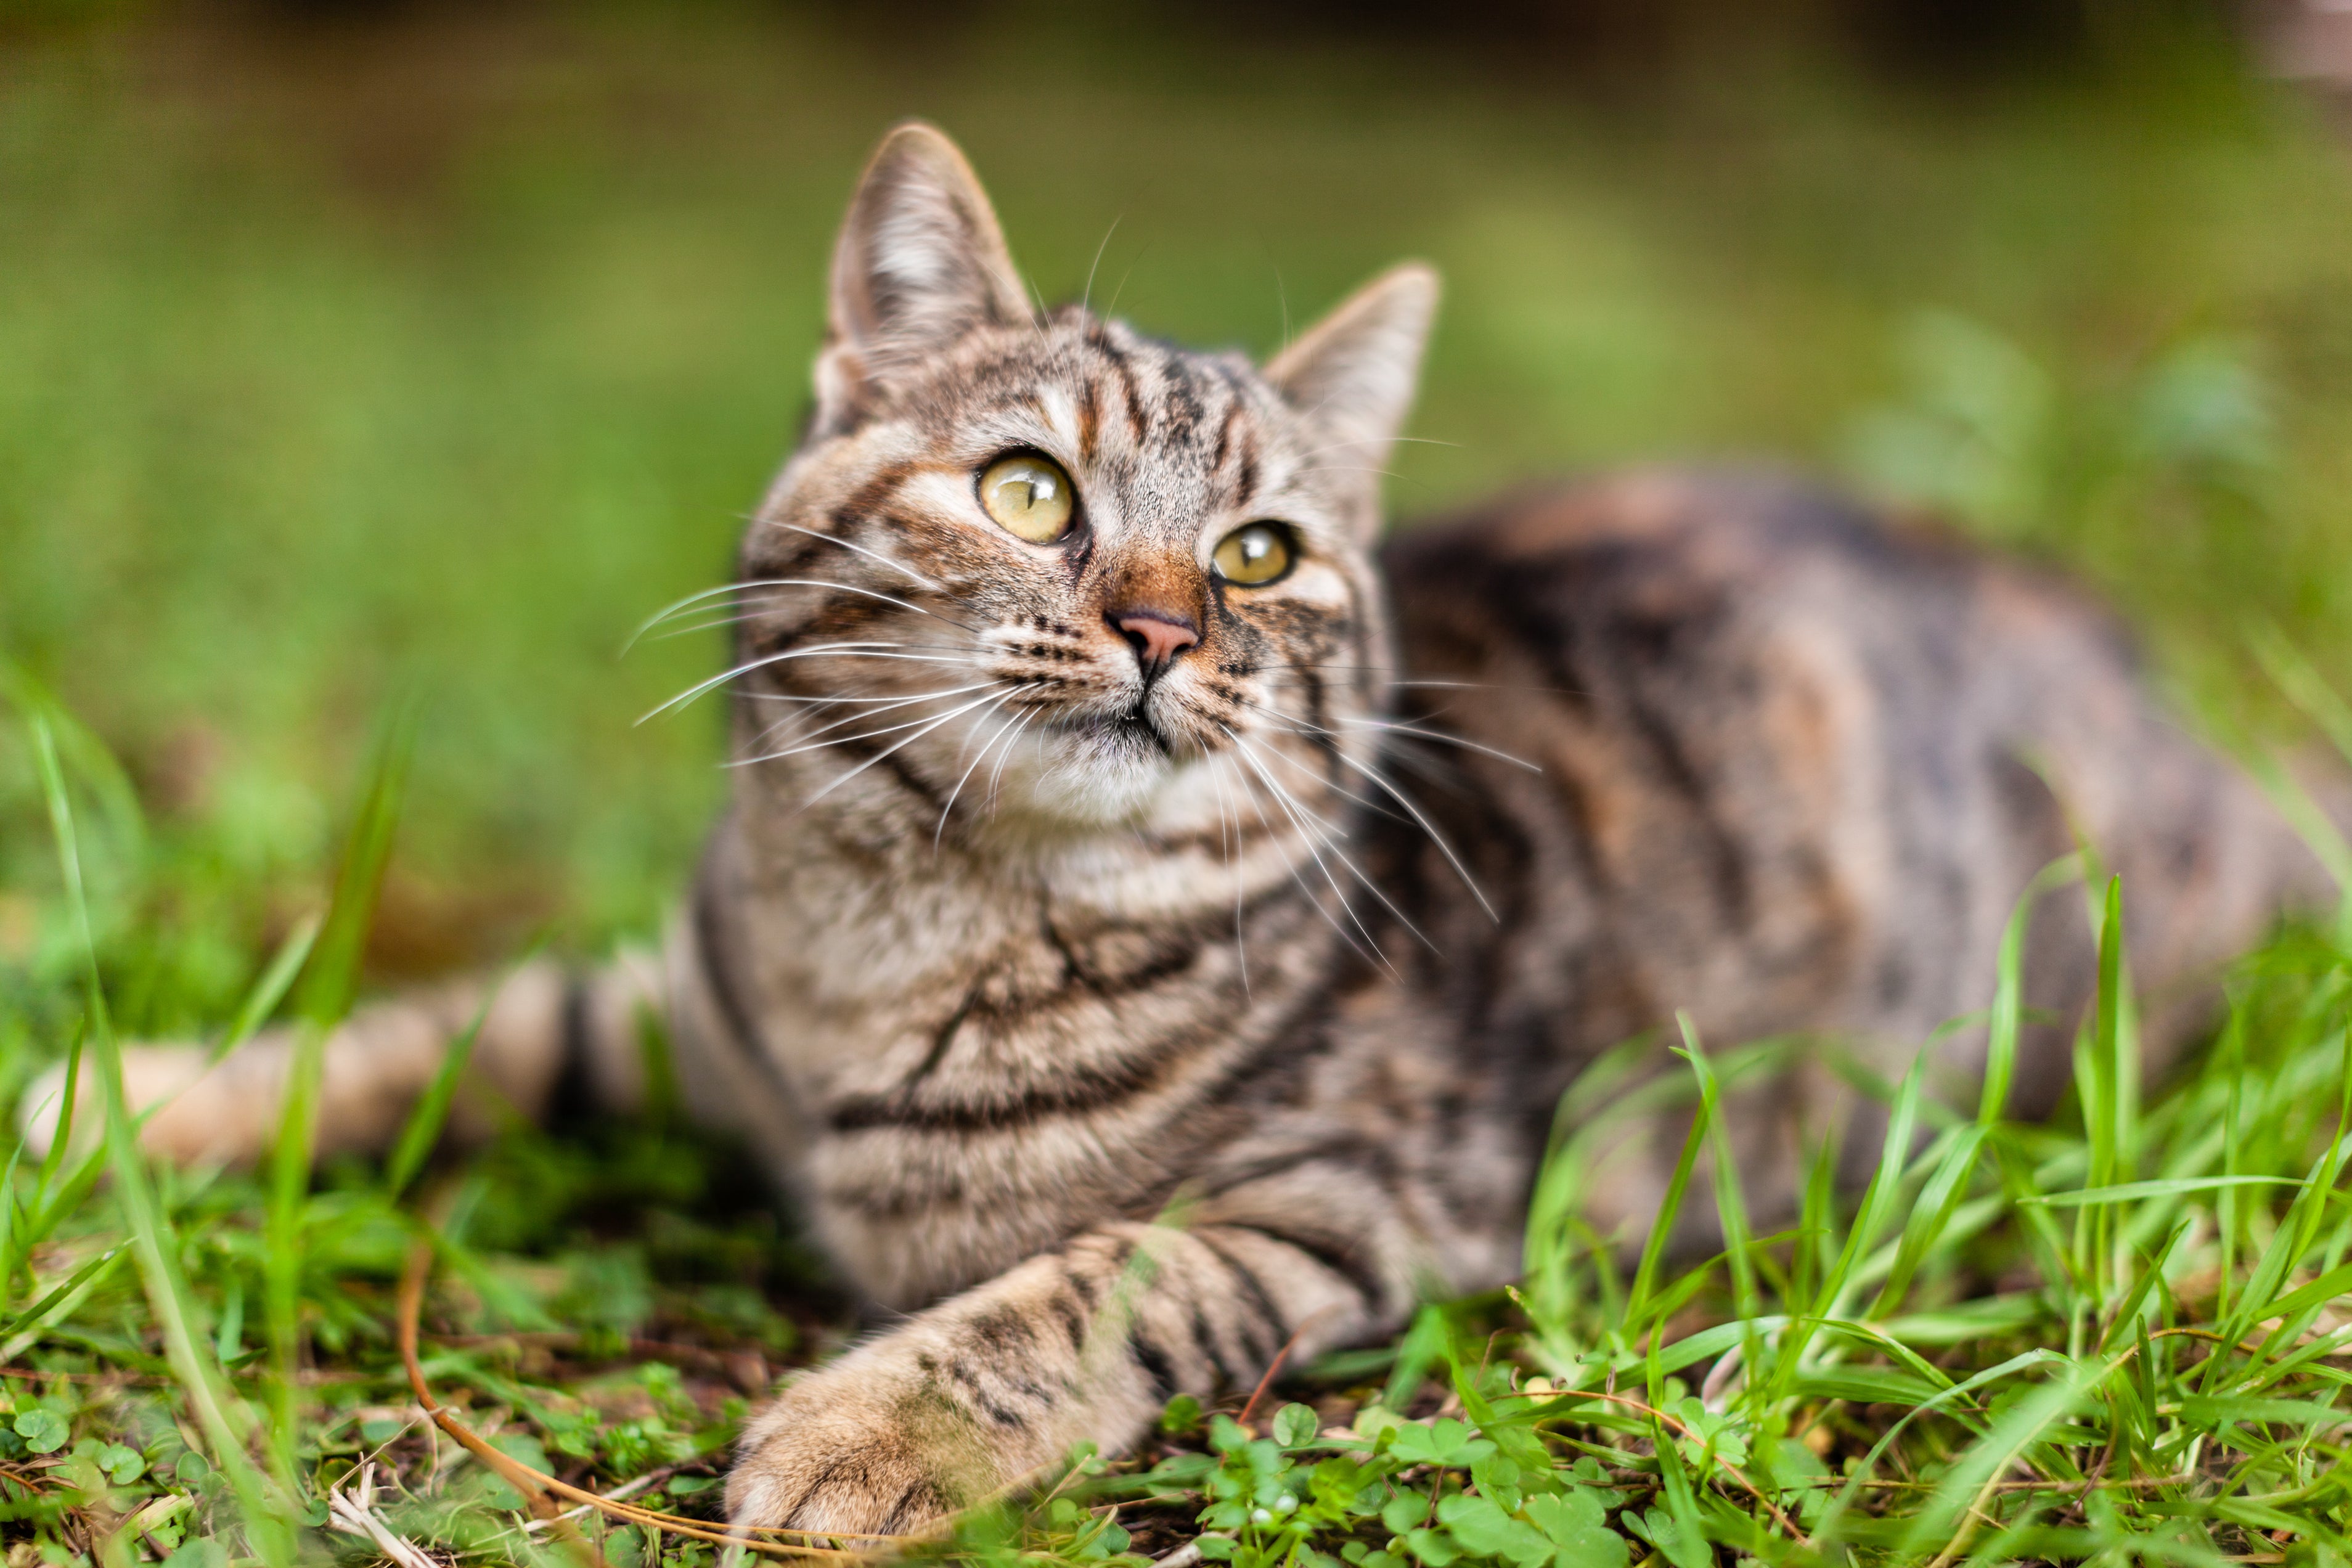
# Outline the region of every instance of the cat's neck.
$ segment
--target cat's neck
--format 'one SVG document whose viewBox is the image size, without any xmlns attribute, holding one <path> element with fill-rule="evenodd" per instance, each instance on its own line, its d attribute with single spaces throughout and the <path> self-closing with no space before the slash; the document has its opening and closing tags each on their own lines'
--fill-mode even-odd
<svg viewBox="0 0 2352 1568">
<path fill-rule="evenodd" d="M 1257 1009 L 1279 1009 L 1315 973 L 1337 924 L 1318 898 L 1314 848 L 1291 822 L 1271 813 L 1272 826 L 1157 821 L 1128 828 L 984 838 L 979 845 L 931 838 L 931 823 L 881 796 L 834 798 L 794 811 L 788 784 L 772 777 L 744 785 L 722 844 L 732 888 L 725 901 L 728 937 L 759 1051 L 791 1081 L 793 1100 L 821 1116 L 910 1093 L 998 1095 L 1010 1084 L 1053 1079 L 1076 1022 L 1100 998 L 1166 985 L 1157 1011 L 1217 1016 L 1229 1027 Z M 1087 1048 L 1108 1058 L 1152 1048 L 1155 1037 L 1121 1026 L 1086 1030 Z"/>
</svg>

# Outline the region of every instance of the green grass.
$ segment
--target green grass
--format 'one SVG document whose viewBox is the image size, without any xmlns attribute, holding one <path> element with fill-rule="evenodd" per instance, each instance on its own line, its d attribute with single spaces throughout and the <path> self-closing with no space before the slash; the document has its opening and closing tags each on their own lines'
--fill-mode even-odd
<svg viewBox="0 0 2352 1568">
<path fill-rule="evenodd" d="M 1825 1143 L 1791 1228 L 1755 1235 L 1724 1152 L 1720 1089 L 1798 1047 L 1772 1044 L 1712 1058 L 1684 1025 L 1694 1123 L 1654 1238 L 1627 1279 L 1616 1246 L 1579 1225 L 1575 1193 L 1612 1114 L 1565 1113 L 1538 1191 L 1523 1284 L 1496 1299 L 1430 1307 L 1396 1346 L 1297 1369 L 1286 1392 L 1317 1400 L 1208 1411 L 1180 1398 L 1144 1452 L 1114 1464 L 1085 1458 L 1045 1493 L 968 1519 L 939 1550 L 991 1560 L 1086 1563 L 1132 1557 L 1138 1536 L 1255 1568 L 1343 1561 L 1360 1568 L 1716 1563 L 1722 1549 L 1760 1562 L 2338 1561 L 2351 1544 L 2352 1201 L 2352 902 L 2332 930 L 2290 931 L 2238 967 L 2218 1045 L 2143 1107 L 2118 890 L 2090 901 L 2102 942 L 2100 994 L 2078 1037 L 2072 1100 L 2049 1124 L 2016 1125 L 1998 1114 L 2018 1040 L 2021 921 L 2013 924 L 1990 1005 L 1989 1087 L 1972 1117 L 1924 1097 L 1924 1063 L 1895 1087 L 1875 1176 L 1854 1202 L 1836 1194 Z M 511 1458 L 601 1489 L 652 1474 L 636 1499 L 703 1510 L 743 1396 L 804 1344 L 774 1300 L 810 1299 L 807 1271 L 763 1211 L 729 1213 L 713 1200 L 743 1185 L 697 1142 L 661 1127 L 608 1127 L 561 1142 L 524 1128 L 404 1193 L 413 1160 L 343 1167 L 305 1184 L 307 1100 L 289 1095 L 277 1171 L 253 1179 L 152 1168 L 138 1154 L 81 890 L 78 818 L 49 711 L 36 704 L 26 729 L 43 776 L 68 902 L 86 937 L 83 1070 L 104 1098 L 104 1142 L 10 1174 L 5 1236 L 8 1426 L 0 1430 L 0 1509 L 37 1554 L 196 1564 L 370 1549 L 315 1534 L 333 1497 L 369 1491 L 384 1529 L 474 1561 L 532 1560 L 541 1550 L 506 1483 L 428 1435 L 390 1351 L 390 1280 L 413 1243 L 430 1244 L 444 1283 L 428 1301 L 426 1375 Z M 397 741 L 376 771 L 306 988 L 306 1027 L 332 1025 L 399 791 Z M 1688 1268 L 1661 1251 L 1675 1210 L 1713 1198 L 1727 1252 Z M 614 1562 L 699 1563 L 709 1549 L 621 1528 L 604 1544 Z M 404 1147 L 427 1142 L 446 1101 L 428 1097 Z M 262 1344 L 245 1348 L 248 1304 L 259 1300 Z M 2044 880 L 2078 879 L 2080 855 Z"/>
<path fill-rule="evenodd" d="M 338 1163 L 304 1183 L 305 1101 L 294 1099 L 274 1170 L 181 1172 L 141 1161 L 118 1100 L 118 1041 L 163 1034 L 228 1046 L 268 1018 L 326 1028 L 362 984 L 651 929 L 718 795 L 714 723 L 629 721 L 716 666 L 707 640 L 617 648 L 648 610 L 710 582 L 798 416 L 830 229 L 860 156 L 888 118 L 922 111 L 965 138 L 1043 291 L 1108 299 L 1151 331 L 1261 349 L 1396 254 L 1433 257 L 1452 288 L 1423 405 L 1391 493 L 1410 514 L 1534 473 L 1626 458 L 1765 453 L 1826 469 L 2089 575 L 2131 612 L 2186 701 L 2245 746 L 2347 735 L 2352 648 L 2352 200 L 2343 151 L 2305 102 L 2243 79 L 2227 53 L 2161 37 L 2041 84 L 1902 92 L 1799 53 L 1749 50 L 1624 86 L 1475 61 L 1003 26 L 944 29 L 917 54 L 759 12 L 613 10 L 548 19 L 258 35 L 157 19 L 0 36 L 0 1101 L 68 1056 L 108 1135 L 0 1178 L 0 1528 L 11 1562 L 371 1558 L 372 1543 L 326 1528 L 330 1495 L 370 1486 L 385 1528 L 470 1562 L 544 1558 L 504 1484 L 421 1426 L 392 1347 L 394 1281 L 420 1236 L 435 1247 L 425 1368 L 468 1423 L 530 1464 L 683 1511 L 709 1510 L 731 1422 L 771 1375 L 842 1343 L 847 1317 L 740 1155 L 664 1123 L 508 1133 L 472 1155 L 425 1157 L 446 1101 L 430 1099 L 389 1163 Z M 1296 1370 L 1251 1413 L 1174 1408 L 1146 1451 L 960 1527 L 969 1554 L 1090 1563 L 1186 1541 L 1254 1567 L 1976 1561 L 2340 1562 L 2348 1546 L 2346 1112 L 2352 926 L 2289 931 L 2240 965 L 2216 1042 L 2169 1083 L 2135 1081 L 2126 943 L 2094 876 L 2084 900 L 2111 958 L 2061 1115 L 2021 1127 L 1880 1084 L 1897 1130 L 1865 1194 L 1834 1192 L 1825 1153 L 1794 1228 L 1756 1236 L 1698 1119 L 1678 1202 L 1711 1206 L 1734 1245 L 1710 1263 L 1618 1255 L 1575 1219 L 1597 1086 L 1570 1095 L 1514 1293 L 1430 1309 L 1396 1344 Z M 1793 1046 L 1685 1039 L 1695 1107 Z M 608 1536 L 615 1568 L 700 1564 L 705 1547 Z M 2012 946 L 1983 1020 L 1999 1043 L 2020 1023 Z"/>
</svg>

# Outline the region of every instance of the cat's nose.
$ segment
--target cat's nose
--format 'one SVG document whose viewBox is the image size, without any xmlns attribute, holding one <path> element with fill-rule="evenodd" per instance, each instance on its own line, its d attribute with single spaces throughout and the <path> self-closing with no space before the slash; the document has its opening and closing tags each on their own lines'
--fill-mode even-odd
<svg viewBox="0 0 2352 1568">
<path fill-rule="evenodd" d="M 1178 614 L 1154 609 L 1136 609 L 1113 612 L 1106 618 L 1135 649 L 1146 677 L 1158 676 L 1178 654 L 1200 643 L 1200 634 L 1192 620 Z"/>
</svg>

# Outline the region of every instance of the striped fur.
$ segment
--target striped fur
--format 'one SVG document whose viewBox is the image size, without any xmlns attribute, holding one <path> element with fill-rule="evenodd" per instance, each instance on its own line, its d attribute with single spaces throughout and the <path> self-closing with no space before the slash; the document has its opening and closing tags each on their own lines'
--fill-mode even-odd
<svg viewBox="0 0 2352 1568">
<path fill-rule="evenodd" d="M 1031 310 L 982 193 L 951 145 L 919 126 L 884 143 L 844 230 L 813 428 L 751 526 L 733 593 L 735 791 L 666 954 L 567 987 L 551 968 L 528 971 L 483 1034 L 484 1074 L 528 1111 L 583 1087 L 616 1104 L 636 1094 L 635 1009 L 666 1005 L 689 1106 L 757 1146 L 850 1281 L 899 1321 L 788 1388 L 747 1426 L 728 1496 L 742 1521 L 845 1531 L 901 1530 L 1087 1442 L 1127 1445 L 1170 1394 L 1245 1389 L 1274 1360 L 1393 1330 L 1417 1299 L 1509 1279 L 1531 1179 L 1559 1094 L 1599 1054 L 1685 1011 L 1711 1041 L 1830 1035 L 1892 1077 L 1937 1025 L 1985 1001 L 2003 919 L 2038 868 L 2084 834 L 2124 876 L 2136 957 L 2159 1050 L 2195 1026 L 2199 983 L 2283 909 L 2317 898 L 2317 868 L 2246 785 L 2165 721 L 2109 623 L 2063 587 L 1772 479 L 1658 473 L 1524 495 L 1377 546 L 1377 470 L 1407 405 L 1435 286 L 1417 267 L 1382 278 L 1269 365 L 1176 350 L 1077 309 Z M 331 1047 L 328 1142 L 377 1145 L 425 1080 L 462 995 L 365 1012 Z M 1873 1108 L 1801 1060 L 1738 1091 L 1736 1141 L 1760 1205 L 1783 1207 L 1807 1137 L 1872 1147 Z M 141 1054 L 134 1094 L 182 1091 L 147 1136 L 180 1152 L 251 1152 L 287 1047 L 266 1038 L 196 1082 L 185 1053 Z M 1013 449 L 1049 455 L 1076 479 L 1079 526 L 1054 546 L 1016 540 L 980 509 L 974 475 Z M 1654 1213 L 1678 1129 L 1636 1119 L 1584 1182 L 1591 1218 L 1636 1236 Z M 2032 927 L 2029 999 L 2070 1020 L 2090 990 L 2094 954 L 2071 894 L 2052 897 Z M 1227 531 L 1268 517 L 1296 531 L 1299 564 L 1268 587 L 1237 588 L 1209 570 Z M 2064 1081 L 2066 1027 L 2037 1029 L 2014 1103 L 2038 1113 Z M 1118 627 L 1134 613 L 1198 637 L 1157 667 Z M 1983 1040 L 1962 1033 L 1942 1046 L 1941 1083 L 1965 1092 Z"/>
</svg>

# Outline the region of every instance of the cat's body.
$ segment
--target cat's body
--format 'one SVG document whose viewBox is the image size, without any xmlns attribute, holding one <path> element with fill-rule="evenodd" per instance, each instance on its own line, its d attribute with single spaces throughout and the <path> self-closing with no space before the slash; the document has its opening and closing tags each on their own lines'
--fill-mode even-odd
<svg viewBox="0 0 2352 1568">
<path fill-rule="evenodd" d="M 1130 1443 L 1171 1394 L 1247 1387 L 1274 1359 L 1393 1329 L 1421 1295 L 1498 1284 L 1515 1273 L 1527 1195 L 1560 1090 L 1601 1053 L 1684 1012 L 1710 1044 L 1797 1033 L 1833 1036 L 1891 1079 L 1939 1024 L 1989 999 L 2001 924 L 2036 871 L 2084 835 L 2123 876 L 2139 981 L 2156 994 L 2191 984 L 2317 888 L 2317 869 L 2249 786 L 2165 722 L 2105 621 L 2063 588 L 1940 542 L 1894 535 L 1836 502 L 1780 481 L 1654 474 L 1523 497 L 1374 549 L 1379 460 L 1404 412 L 1434 287 L 1417 268 L 1391 273 L 1267 367 L 1173 350 L 1076 310 L 1032 314 L 970 173 L 937 133 L 913 128 L 886 142 L 845 233 L 814 427 L 747 537 L 738 594 L 737 801 L 715 836 L 667 958 L 572 988 L 544 966 L 520 976 L 482 1035 L 484 1071 L 528 1109 L 557 1098 L 567 1075 L 616 1103 L 636 1093 L 634 999 L 662 992 L 688 1106 L 753 1141 L 855 1287 L 910 1317 L 793 1385 L 747 1429 L 729 1498 L 746 1523 L 896 1531 L 1088 1442 Z M 362 1015 L 330 1049 L 328 1141 L 380 1143 L 465 1005 L 453 991 L 433 1012 L 394 1003 Z M 1736 1139 L 1761 1207 L 1786 1194 L 1803 1140 L 1867 1127 L 1871 1106 L 1801 1064 L 1738 1091 Z M 159 1146 L 236 1153 L 257 1147 L 285 1047 L 268 1041 L 234 1058 L 149 1124 Z M 1591 1216 L 1638 1235 L 1674 1154 L 1671 1125 L 1637 1121 L 1586 1186 Z M 2029 998 L 2070 1019 L 2090 990 L 2094 946 L 2074 894 L 2051 899 L 2032 926 Z M 2036 1114 L 2064 1078 L 2066 1026 L 2035 1029 L 2011 1103 Z M 185 1058 L 148 1055 L 139 1097 L 192 1073 Z M 2150 1015 L 2152 1040 L 2178 1039 L 2187 1011 Z M 1947 1046 L 1957 1087 L 1982 1036 Z"/>
</svg>

